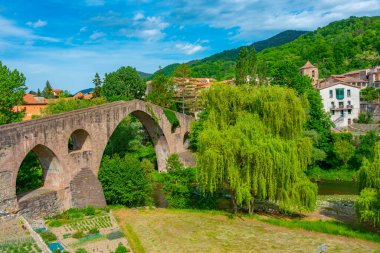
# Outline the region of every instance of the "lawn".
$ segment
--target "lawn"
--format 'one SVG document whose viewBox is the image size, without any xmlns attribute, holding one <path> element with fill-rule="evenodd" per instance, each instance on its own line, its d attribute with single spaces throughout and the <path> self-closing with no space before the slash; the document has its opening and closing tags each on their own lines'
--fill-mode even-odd
<svg viewBox="0 0 380 253">
<path fill-rule="evenodd" d="M 316 252 L 317 248 L 323 244 L 327 246 L 327 252 L 380 252 L 380 244 L 368 241 L 307 231 L 300 229 L 291 229 L 262 222 L 256 218 L 240 217 L 232 218 L 221 212 L 197 212 L 186 210 L 173 210 L 165 209 L 143 210 L 121 208 L 113 211 L 113 214 L 117 219 L 121 228 L 125 230 L 127 235 L 134 235 L 129 237 L 130 243 L 135 253 L 144 252 Z"/>
</svg>

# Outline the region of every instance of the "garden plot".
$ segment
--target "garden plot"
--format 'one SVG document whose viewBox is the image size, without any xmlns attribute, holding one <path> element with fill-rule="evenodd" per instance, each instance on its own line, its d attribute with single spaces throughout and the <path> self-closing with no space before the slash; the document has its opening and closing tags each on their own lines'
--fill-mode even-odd
<svg viewBox="0 0 380 253">
<path fill-rule="evenodd" d="M 105 215 L 105 216 L 98 217 L 81 220 L 65 225 L 64 228 L 67 232 L 72 231 L 89 231 L 94 228 L 100 229 L 101 228 L 111 228 L 112 224 L 111 219 L 109 215 Z"/>
<path fill-rule="evenodd" d="M 32 253 L 43 252 L 37 245 L 34 240 L 31 236 L 28 230 L 21 220 L 16 218 L 6 221 L 0 221 L 0 252 L 11 253 L 15 252 L 22 253 Z"/>
<path fill-rule="evenodd" d="M 81 248 L 85 249 L 88 252 L 97 252 L 106 253 L 115 252 L 117 247 L 121 244 L 129 250 L 130 248 L 123 232 L 119 230 L 118 225 L 114 217 L 105 210 L 96 209 L 96 210 L 84 210 L 69 210 L 64 213 L 57 215 L 54 217 L 47 218 L 46 222 L 49 231 L 51 231 L 56 236 L 58 240 L 68 252 L 74 252 Z"/>
</svg>

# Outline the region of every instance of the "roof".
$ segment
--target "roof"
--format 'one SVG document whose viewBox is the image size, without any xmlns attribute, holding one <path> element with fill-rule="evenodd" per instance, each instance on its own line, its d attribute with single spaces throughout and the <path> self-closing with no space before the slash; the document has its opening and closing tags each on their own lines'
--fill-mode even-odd
<svg viewBox="0 0 380 253">
<path fill-rule="evenodd" d="M 338 75 L 332 75 L 331 77 L 336 80 L 343 82 L 352 83 L 368 83 L 368 81 L 358 78 L 348 76 Z"/>
<path fill-rule="evenodd" d="M 94 91 L 94 88 L 86 88 L 88 89 L 84 89 L 82 90 L 77 92 L 76 94 L 79 93 L 87 94 Z"/>
<path fill-rule="evenodd" d="M 23 97 L 23 104 L 35 104 L 33 105 L 41 104 L 39 105 L 47 104 L 47 102 L 45 98 L 41 97 L 34 96 L 33 94 L 25 94 Z"/>
<path fill-rule="evenodd" d="M 313 68 L 317 68 L 313 65 L 312 65 L 310 61 L 308 59 L 304 66 L 299 69 Z"/>
<path fill-rule="evenodd" d="M 325 82 L 323 83 L 318 85 L 315 87 L 319 90 L 322 90 L 323 89 L 332 87 L 336 85 L 340 85 L 338 84 L 349 86 L 354 88 L 361 89 L 361 88 L 351 84 L 343 82 Z"/>
</svg>

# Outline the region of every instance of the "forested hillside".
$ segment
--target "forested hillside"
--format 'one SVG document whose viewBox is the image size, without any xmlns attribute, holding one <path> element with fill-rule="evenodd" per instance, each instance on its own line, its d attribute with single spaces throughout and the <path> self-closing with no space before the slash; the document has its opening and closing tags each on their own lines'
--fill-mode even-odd
<svg viewBox="0 0 380 253">
<path fill-rule="evenodd" d="M 322 77 L 332 74 L 338 74 L 357 69 L 366 68 L 380 64 L 380 16 L 373 17 L 360 17 L 362 18 L 353 17 L 331 23 L 327 26 L 306 34 L 291 42 L 281 46 L 265 49 L 257 55 L 260 63 L 266 65 L 267 75 L 271 76 L 272 67 L 279 61 L 285 60 L 289 60 L 301 67 L 308 59 L 315 65 L 319 67 L 319 72 Z"/>
<path fill-rule="evenodd" d="M 242 47 L 238 48 L 224 51 L 213 55 L 204 59 L 191 61 L 186 63 L 190 68 L 192 77 L 212 77 L 220 80 L 228 78 L 233 78 L 234 72 L 235 62 L 240 51 Z M 308 32 L 305 31 L 299 31 L 289 30 L 280 33 L 268 39 L 261 41 L 256 42 L 247 47 L 251 48 L 255 48 L 257 52 L 259 52 L 267 48 L 282 45 L 291 41 Z M 179 65 L 179 63 L 174 63 L 163 68 L 162 71 L 163 74 L 169 76 L 173 75 L 175 70 Z"/>
<path fill-rule="evenodd" d="M 380 16 L 373 17 L 351 17 L 347 19 L 333 22 L 326 26 L 307 33 L 300 31 L 286 31 L 266 40 L 254 43 L 247 48 L 256 48 L 260 68 L 266 72 L 265 75 L 272 76 L 273 67 L 279 62 L 285 60 L 290 61 L 301 67 L 308 59 L 315 65 L 319 67 L 321 78 L 333 74 L 338 74 L 357 69 L 366 68 L 380 64 Z M 192 61 L 186 64 L 190 67 L 192 77 L 212 77 L 220 80 L 234 78 L 235 65 L 235 61 L 241 48 L 231 50 L 227 50 L 198 61 Z M 163 68 L 163 73 L 168 76 L 173 75 L 175 68 L 180 64 L 173 64 Z"/>
</svg>

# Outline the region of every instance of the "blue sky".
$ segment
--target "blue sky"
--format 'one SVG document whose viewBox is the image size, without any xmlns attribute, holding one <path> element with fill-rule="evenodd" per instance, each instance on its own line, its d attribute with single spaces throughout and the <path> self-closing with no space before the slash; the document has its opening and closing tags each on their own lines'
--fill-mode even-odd
<svg viewBox="0 0 380 253">
<path fill-rule="evenodd" d="M 274 0 L 270 1 L 246 0 L 216 0 L 212 1 L 200 0 L 155 1 L 145 0 L 134 1 L 126 0 L 77 0 L 73 1 L 63 0 L 0 0 L 0 60 L 10 68 L 16 68 L 25 74 L 27 86 L 32 89 L 42 88 L 48 79 L 55 88 L 67 89 L 73 92 L 92 86 L 91 80 L 97 71 L 101 75 L 115 70 L 121 66 L 132 66 L 142 71 L 152 73 L 160 66 L 202 58 L 227 49 L 233 48 L 267 38 L 287 29 L 310 30 L 323 26 L 333 21 L 354 16 L 371 16 L 380 14 L 380 0 L 332 0 L 304 1 Z"/>
</svg>

